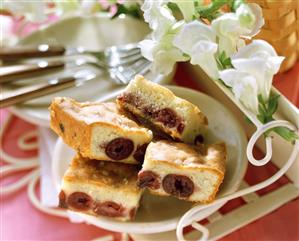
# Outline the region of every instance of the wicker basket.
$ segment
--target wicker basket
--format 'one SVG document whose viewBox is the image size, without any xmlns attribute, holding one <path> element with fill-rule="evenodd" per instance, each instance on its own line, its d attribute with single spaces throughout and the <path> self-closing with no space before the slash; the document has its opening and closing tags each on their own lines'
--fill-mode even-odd
<svg viewBox="0 0 299 241">
<path fill-rule="evenodd" d="M 259 39 L 263 39 L 270 43 L 276 50 L 279 55 L 287 57 L 286 58 L 281 67 L 280 72 L 284 72 L 291 68 L 299 57 L 299 0 L 248 0 L 248 2 L 254 2 L 260 5 L 263 11 L 263 15 L 265 20 L 265 24 L 262 29 L 260 33 L 254 38 Z"/>
</svg>

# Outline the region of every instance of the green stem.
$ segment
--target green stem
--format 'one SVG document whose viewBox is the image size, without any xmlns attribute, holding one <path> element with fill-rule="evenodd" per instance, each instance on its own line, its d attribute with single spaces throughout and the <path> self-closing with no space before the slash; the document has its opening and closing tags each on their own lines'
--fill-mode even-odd
<svg viewBox="0 0 299 241">
<path fill-rule="evenodd" d="M 210 19 L 208 20 L 212 20 L 216 14 L 219 9 L 223 6 L 232 2 L 232 0 L 213 0 L 208 6 L 202 7 L 202 6 L 197 8 L 197 12 L 199 13 L 200 17 Z"/>
<path fill-rule="evenodd" d="M 231 9 L 234 13 L 235 12 L 237 8 L 241 5 L 245 3 L 245 0 L 214 0 L 207 6 L 200 6 L 196 9 L 201 18 L 205 18 L 211 21 L 212 20 L 218 17 L 219 9 L 225 5 L 228 5 Z"/>
</svg>

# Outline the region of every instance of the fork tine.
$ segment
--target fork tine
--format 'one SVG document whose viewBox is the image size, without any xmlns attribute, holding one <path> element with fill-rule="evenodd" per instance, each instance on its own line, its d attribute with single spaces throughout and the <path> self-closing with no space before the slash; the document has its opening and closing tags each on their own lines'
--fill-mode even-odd
<svg viewBox="0 0 299 241">
<path fill-rule="evenodd" d="M 144 75 L 150 71 L 152 64 L 149 60 L 145 65 L 144 67 L 140 72 L 136 73 L 136 75 L 141 74 L 139 75 Z"/>
<path fill-rule="evenodd" d="M 140 49 L 134 49 L 134 50 L 127 52 L 119 53 L 121 52 L 116 51 L 112 51 L 107 54 L 107 56 L 106 61 L 108 66 L 114 67 L 122 65 L 127 65 L 137 61 L 142 58 L 141 52 Z"/>
<path fill-rule="evenodd" d="M 106 52 L 106 56 L 115 55 L 120 57 L 121 58 L 134 55 L 139 54 L 139 55 L 141 54 L 141 50 L 138 48 L 137 48 L 130 50 L 126 51 L 110 50 Z"/>
<path fill-rule="evenodd" d="M 119 65 L 122 66 L 127 66 L 132 64 L 144 58 L 141 54 L 136 54 L 136 55 L 124 57 L 114 61 L 112 59 L 111 64 L 113 66 Z"/>
<path fill-rule="evenodd" d="M 122 85 L 126 85 L 130 80 L 129 80 L 119 72 L 118 71 L 116 75 L 117 77 L 117 78 Z"/>
<path fill-rule="evenodd" d="M 115 77 L 119 83 L 124 84 L 128 84 L 131 79 L 136 75 L 140 74 L 144 74 L 148 72 L 150 68 L 151 62 L 143 58 L 133 64 L 132 64 L 128 66 L 120 66 L 112 70 L 113 74 L 113 77 Z"/>
<path fill-rule="evenodd" d="M 129 43 L 131 44 L 122 45 L 114 46 L 109 49 L 114 50 L 121 52 L 126 52 L 137 49 L 140 49 L 138 43 Z"/>
<path fill-rule="evenodd" d="M 132 78 L 139 74 L 144 74 L 148 72 L 149 71 L 151 66 L 151 62 L 145 59 L 144 60 L 144 61 L 139 64 L 139 65 L 135 67 L 135 71 L 131 73 L 131 74 L 129 79 L 133 79 Z"/>
<path fill-rule="evenodd" d="M 114 46 L 107 49 L 106 52 L 108 54 L 114 54 L 114 53 L 119 55 L 120 56 L 128 56 L 138 54 L 140 54 L 141 50 L 138 46 L 137 44 L 128 44 L 130 45 L 118 46 Z"/>
</svg>

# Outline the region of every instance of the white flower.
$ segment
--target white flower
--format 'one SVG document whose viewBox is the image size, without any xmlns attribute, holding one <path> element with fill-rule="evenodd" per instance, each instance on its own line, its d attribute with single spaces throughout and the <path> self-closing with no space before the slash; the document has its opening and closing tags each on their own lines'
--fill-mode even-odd
<svg viewBox="0 0 299 241">
<path fill-rule="evenodd" d="M 193 20 L 193 16 L 195 15 L 195 11 L 194 0 L 171 0 L 171 2 L 176 3 L 182 13 L 184 18 L 186 22 L 189 22 Z"/>
<path fill-rule="evenodd" d="M 165 0 L 145 0 L 141 8 L 143 10 L 144 14 L 144 18 L 145 22 L 149 23 L 150 29 L 154 30 L 154 34 L 156 38 L 157 38 L 161 37 L 164 33 L 168 29 L 176 22 L 175 19 L 170 10 L 165 4 Z"/>
<path fill-rule="evenodd" d="M 274 48 L 270 44 L 265 41 L 261 40 L 254 40 L 253 42 L 240 49 L 236 54 L 232 56 L 232 60 L 231 61 L 234 68 L 240 71 L 248 73 L 255 77 L 257 83 L 258 89 L 258 93 L 261 94 L 264 99 L 267 100 L 269 96 L 272 83 L 273 75 L 278 72 L 281 64 L 285 57 L 278 56 Z"/>
<path fill-rule="evenodd" d="M 185 56 L 182 51 L 173 45 L 173 40 L 177 32 L 180 27 L 180 22 L 171 27 L 160 39 L 148 39 L 144 40 L 139 43 L 139 47 L 141 48 L 141 52 L 144 57 L 153 62 L 153 72 L 161 74 L 169 74 L 172 70 L 176 62 L 183 61 L 187 61 L 189 58 Z"/>
<path fill-rule="evenodd" d="M 215 54 L 217 51 L 216 36 L 214 32 L 212 31 L 211 27 L 198 21 L 192 21 L 192 22 L 185 24 L 177 35 L 174 39 L 173 44 L 185 53 L 191 57 L 191 64 L 195 64 L 200 66 L 211 78 L 216 79 L 218 78 L 218 71 L 217 64 L 215 58 Z"/>
<path fill-rule="evenodd" d="M 257 114 L 258 112 L 258 100 L 257 96 L 258 94 L 258 89 L 256 83 L 256 79 L 252 76 L 249 74 L 233 69 L 228 69 L 226 70 L 220 71 L 219 76 L 220 74 L 220 77 L 224 82 L 227 86 L 232 87 L 232 91 L 237 99 L 241 101 L 244 105 L 246 107 L 250 110 Z"/>
<path fill-rule="evenodd" d="M 34 1 L 20 0 L 16 2 L 15 0 L 3 0 L 5 1 L 1 1 L 3 5 L 2 4 L 2 8 L 7 10 L 11 12 L 15 15 L 18 16 L 25 16 L 29 21 L 36 22 L 41 22 L 46 20 L 47 18 L 45 12 L 46 6 L 47 8 L 46 2 L 42 1 Z"/>
<path fill-rule="evenodd" d="M 220 53 L 224 51 L 225 51 L 227 56 L 229 56 L 235 52 L 236 51 L 237 41 L 238 37 L 239 39 L 240 27 L 238 17 L 233 13 L 226 13 L 214 20 L 213 20 L 211 25 L 213 29 L 219 38 L 219 51 Z"/>
<path fill-rule="evenodd" d="M 229 69 L 220 71 L 220 77 L 226 85 L 230 86 L 237 99 L 239 99 L 244 105 L 255 113 L 258 113 L 258 102 L 257 95 L 261 95 L 266 102 L 269 97 L 272 84 L 273 75 L 277 73 L 284 58 L 277 55 L 273 47 L 265 41 L 261 40 L 255 40 L 248 45 L 241 48 L 231 59 L 232 64 L 235 69 Z"/>
<path fill-rule="evenodd" d="M 250 3 L 246 4 L 243 4 L 237 9 L 236 14 L 237 15 L 239 20 L 242 27 L 244 27 L 244 32 L 248 32 L 243 34 L 244 37 L 249 37 L 249 38 L 254 36 L 258 33 L 265 22 L 264 21 L 262 10 L 260 6 L 258 4 L 254 3 Z"/>
<path fill-rule="evenodd" d="M 154 49 L 157 44 L 158 46 L 158 42 L 154 40 L 150 39 L 146 39 L 138 43 L 140 50 L 141 48 L 141 53 L 143 57 L 144 57 L 150 61 L 154 61 Z"/>
<path fill-rule="evenodd" d="M 264 19 L 262 17 L 262 11 L 260 7 L 256 4 L 243 4 L 237 9 L 236 13 L 226 13 L 212 21 L 212 28 L 216 33 L 219 39 L 219 52 L 225 51 L 227 56 L 231 56 L 233 54 L 237 51 L 238 43 L 240 41 L 240 37 L 245 37 L 249 38 L 257 34 L 264 23 Z"/>
<path fill-rule="evenodd" d="M 158 49 L 155 54 L 155 60 L 153 63 L 153 71 L 154 73 L 158 73 L 166 75 L 170 73 L 173 69 L 174 66 L 176 62 L 179 62 L 188 60 L 189 59 L 185 57 L 179 49 L 175 48 L 168 49 L 158 48 Z"/>
</svg>

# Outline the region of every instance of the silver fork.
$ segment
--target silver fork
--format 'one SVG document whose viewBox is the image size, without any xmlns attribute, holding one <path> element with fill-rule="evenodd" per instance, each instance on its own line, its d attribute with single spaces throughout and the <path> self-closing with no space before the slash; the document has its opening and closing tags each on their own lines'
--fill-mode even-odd
<svg viewBox="0 0 299 241">
<path fill-rule="evenodd" d="M 35 46 L 21 46 L 0 48 L 0 60 L 7 63 L 27 59 L 41 58 L 48 57 L 62 56 L 85 55 L 91 55 L 97 58 L 99 62 L 112 67 L 123 63 L 121 58 L 126 58 L 126 62 L 130 60 L 132 61 L 137 60 L 140 56 L 140 49 L 138 48 L 136 43 L 129 44 L 109 47 L 102 51 L 92 51 L 87 49 L 83 47 L 65 47 L 61 45 L 56 45 L 42 44 Z"/>
<path fill-rule="evenodd" d="M 137 50 L 137 44 L 136 48 L 112 47 L 109 48 L 104 51 L 102 61 L 88 62 L 82 64 L 90 64 L 99 68 L 106 68 L 108 71 L 112 81 L 119 85 L 123 85 L 128 84 L 133 77 L 138 74 L 144 74 L 149 71 L 151 62 L 142 57 L 141 58 L 140 50 Z M 31 86 L 8 93 L 0 92 L 0 108 L 2 108 L 36 98 L 72 87 L 79 86 L 96 77 L 96 74 L 91 71 L 87 74 L 81 71 L 77 71 L 74 75 L 62 78 L 49 79 L 46 84 L 39 84 L 35 86 Z M 132 56 L 136 56 L 137 51 L 139 51 L 139 58 L 132 61 Z"/>
<path fill-rule="evenodd" d="M 62 67 L 69 68 L 76 66 L 80 66 L 85 64 L 89 64 L 102 69 L 108 69 L 111 74 L 111 79 L 118 84 L 127 84 L 130 77 L 129 73 L 136 73 L 136 70 L 144 72 L 144 71 L 148 71 L 150 63 L 142 57 L 141 52 L 137 45 L 138 44 L 127 44 L 127 45 L 107 47 L 104 51 L 90 51 L 86 50 L 81 47 L 75 48 L 68 48 L 64 55 L 67 56 L 81 54 L 86 54 L 94 57 L 94 61 L 89 61 L 81 57 L 73 61 L 64 62 L 60 61 L 39 60 L 41 59 L 31 61 L 24 64 L 14 65 L 2 67 L 0 69 L 0 83 L 14 82 L 22 79 L 34 74 L 40 75 L 50 70 L 58 69 Z M 30 56 L 38 56 L 45 57 L 45 52 L 38 52 L 37 48 L 31 47 L 31 50 L 25 47 L 27 52 L 23 49 L 24 56 L 21 55 L 22 51 L 22 47 L 18 47 L 18 51 L 12 49 L 11 53 L 8 51 L 12 48 L 6 49 L 0 49 L 0 59 L 4 60 L 17 60 L 18 55 L 22 59 L 27 59 L 32 57 Z M 55 53 L 52 46 L 51 48 L 51 56 L 54 56 L 54 54 L 61 55 L 61 50 L 60 52 L 56 49 Z M 41 45 L 38 47 L 42 50 Z M 46 53 L 48 57 L 50 53 Z M 122 72 L 121 76 L 118 72 Z M 125 79 L 122 75 L 126 75 Z M 29 55 L 29 53 L 33 54 Z"/>
</svg>

